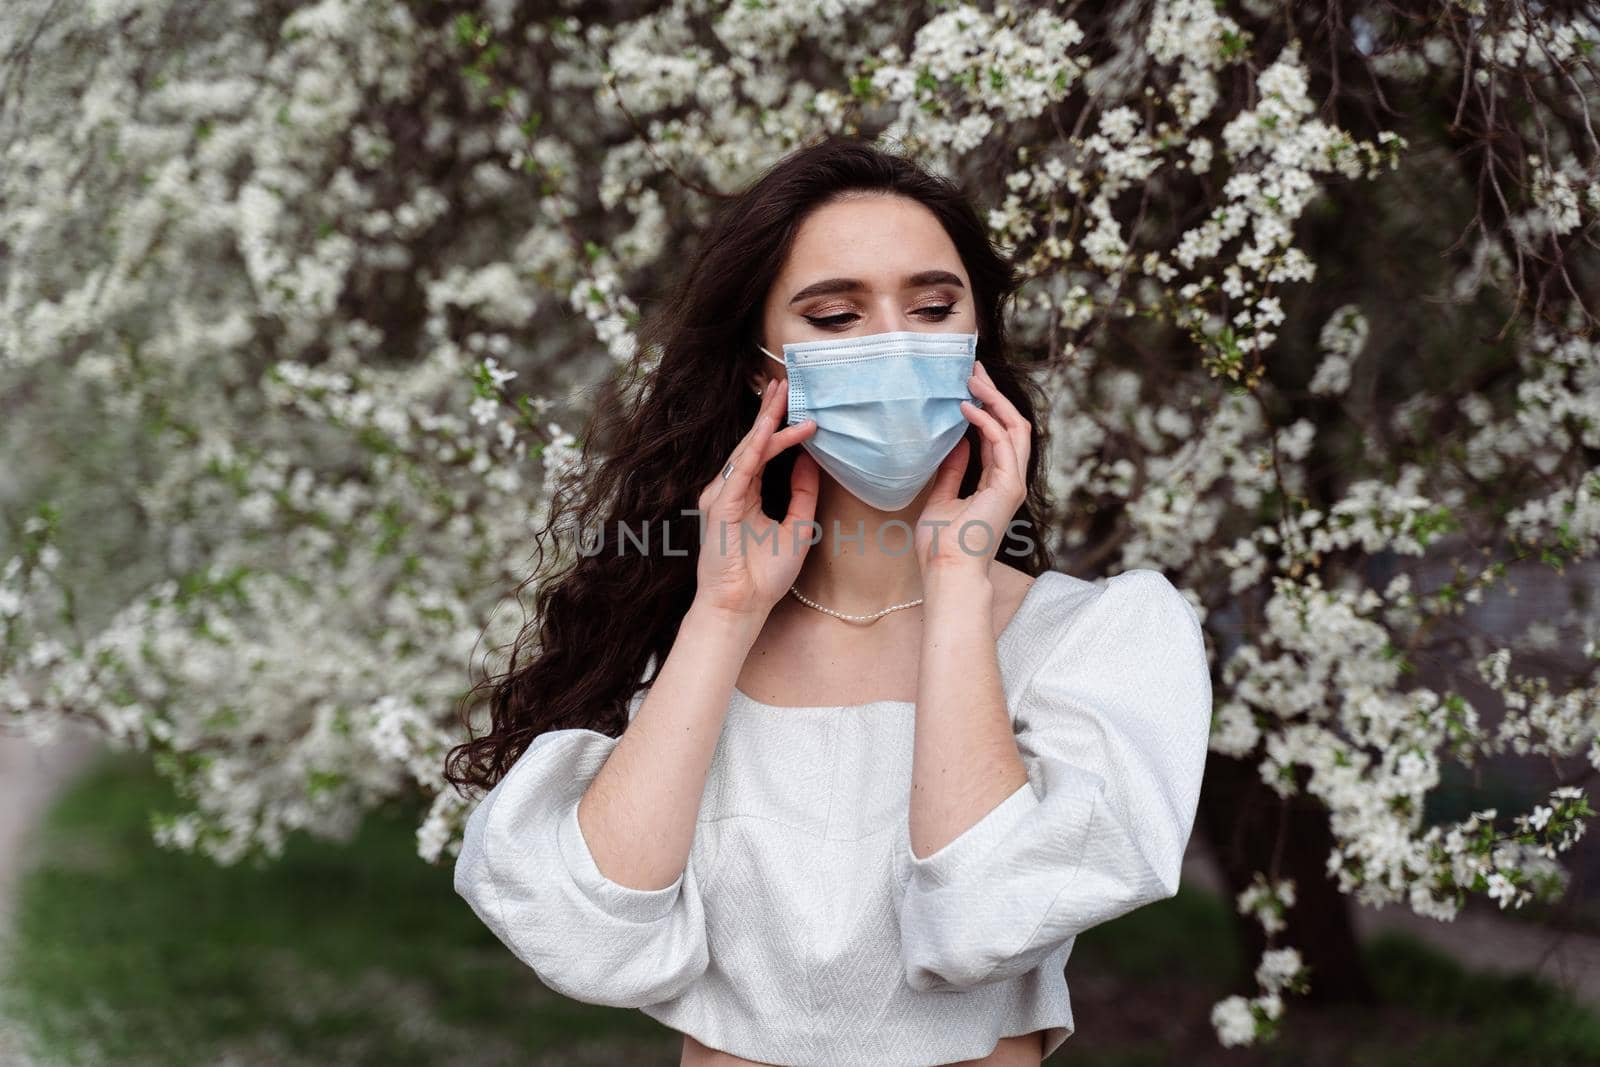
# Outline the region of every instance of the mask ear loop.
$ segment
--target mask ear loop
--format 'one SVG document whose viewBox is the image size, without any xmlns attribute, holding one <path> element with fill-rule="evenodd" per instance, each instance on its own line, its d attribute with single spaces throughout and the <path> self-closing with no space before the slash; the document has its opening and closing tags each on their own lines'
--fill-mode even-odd
<svg viewBox="0 0 1600 1067">
<path fill-rule="evenodd" d="M 787 366 L 783 360 L 771 353 L 762 346 L 758 345 L 758 347 L 768 358 Z M 763 392 L 762 388 L 753 386 L 753 390 L 757 396 L 761 396 Z"/>
</svg>

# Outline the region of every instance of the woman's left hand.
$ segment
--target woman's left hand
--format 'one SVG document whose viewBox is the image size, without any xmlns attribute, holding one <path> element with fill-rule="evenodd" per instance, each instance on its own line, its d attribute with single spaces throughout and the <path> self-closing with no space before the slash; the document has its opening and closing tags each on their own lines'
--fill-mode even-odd
<svg viewBox="0 0 1600 1067">
<path fill-rule="evenodd" d="M 967 566 L 986 576 L 1011 520 L 1026 497 L 1026 479 L 1031 447 L 1032 426 L 995 386 L 981 362 L 976 361 L 968 385 L 971 393 L 985 404 L 984 409 L 964 400 L 960 410 L 980 432 L 982 472 L 974 493 L 963 500 L 957 496 L 968 462 L 970 447 L 967 437 L 962 438 L 937 470 L 915 532 L 917 555 L 925 577 L 933 567 Z"/>
</svg>

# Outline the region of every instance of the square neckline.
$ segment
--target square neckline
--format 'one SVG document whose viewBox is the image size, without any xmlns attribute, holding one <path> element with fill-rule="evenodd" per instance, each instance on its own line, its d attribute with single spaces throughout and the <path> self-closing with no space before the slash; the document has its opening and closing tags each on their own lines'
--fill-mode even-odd
<svg viewBox="0 0 1600 1067">
<path fill-rule="evenodd" d="M 774 705 L 757 700 L 746 693 L 735 683 L 733 690 L 733 706 L 745 706 L 760 711 L 783 713 L 829 712 L 834 713 L 862 711 L 880 707 L 915 708 L 915 701 L 883 699 L 848 705 Z M 1003 657 L 1005 650 L 1014 639 L 1019 622 L 1037 599 L 1037 593 L 1047 576 L 1057 572 L 1046 569 L 1034 578 L 1009 620 L 996 639 L 997 656 Z"/>
</svg>

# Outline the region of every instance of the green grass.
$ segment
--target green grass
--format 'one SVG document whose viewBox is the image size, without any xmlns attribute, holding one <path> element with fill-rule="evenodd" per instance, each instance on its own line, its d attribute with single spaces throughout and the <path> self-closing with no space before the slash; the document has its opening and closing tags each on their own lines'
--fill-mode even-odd
<svg viewBox="0 0 1600 1067">
<path fill-rule="evenodd" d="M 1367 943 L 1366 954 L 1383 998 L 1390 1003 L 1405 1003 L 1452 1027 L 1435 1042 L 1432 1062 L 1458 1065 L 1523 1063 L 1545 1065 L 1600 1063 L 1600 1016 L 1544 982 L 1528 975 L 1498 975 L 1469 972 L 1433 949 L 1401 935 L 1384 934 Z"/>
<path fill-rule="evenodd" d="M 1379 999 L 1377 1006 L 1320 1006 L 1291 996 L 1279 1040 L 1253 1049 L 1222 1050 L 1206 1025 L 1211 1003 L 1225 996 L 1241 954 L 1230 936 L 1231 920 L 1220 897 L 1184 887 L 1177 896 L 1081 934 L 1067 968 L 1079 1030 L 1048 1062 L 1082 1067 L 1122 1067 L 1214 1063 L 1295 1067 L 1358 1064 L 1362 1067 L 1413 1067 L 1436 1064 L 1451 1067 L 1593 1067 L 1600 1062 L 1600 1015 L 1534 976 L 1467 972 L 1448 956 L 1411 937 L 1386 931 L 1362 947 Z M 1109 989 L 1090 1001 L 1081 993 L 1087 976 L 1115 975 Z M 1123 1015 L 1121 1003 L 1138 999 L 1154 1002 Z M 1181 1020 L 1176 1026 L 1150 1025 L 1164 1014 Z"/>
<path fill-rule="evenodd" d="M 138 753 L 112 757 L 75 782 L 55 805 L 35 842 L 37 858 L 20 883 L 15 925 L 0 984 L 0 1012 L 25 1022 L 37 1061 L 50 1067 L 107 1063 L 125 1067 L 358 1065 L 562 1063 L 646 1067 L 676 1065 L 681 1038 L 641 1013 L 581 1005 L 550 992 L 499 943 L 452 891 L 449 866 L 430 868 L 415 856 L 416 809 L 372 815 L 350 845 L 322 844 L 296 836 L 282 860 L 262 867 L 221 868 L 207 860 L 159 849 L 150 842 L 147 813 L 180 806 Z M 1067 968 L 1079 1030 L 1050 1061 L 1092 1067 L 1162 1067 L 1174 1063 L 1491 1067 L 1600 1063 L 1600 1018 L 1535 980 L 1471 974 L 1411 939 L 1386 934 L 1366 947 L 1383 1002 L 1378 1009 L 1323 1008 L 1293 999 L 1280 1041 L 1255 1050 L 1221 1050 L 1206 1019 L 1240 962 L 1223 900 L 1187 887 L 1176 896 L 1081 935 Z"/>
<path fill-rule="evenodd" d="M 500 944 L 453 891 L 449 867 L 430 867 L 415 856 L 416 811 L 370 817 L 349 846 L 321 843 L 296 835 L 281 861 L 253 870 L 160 849 L 150 841 L 147 812 L 179 807 L 170 789 L 137 754 L 120 754 L 99 765 L 61 797 L 35 841 L 41 856 L 21 881 L 0 1009 L 27 1024 L 44 1064 L 172 1065 L 213 1062 L 228 1052 L 240 1063 L 368 1064 L 525 1063 L 536 1050 L 593 1044 L 592 1062 L 605 1063 L 625 1045 L 630 1063 L 676 1063 L 680 1038 L 644 1015 L 581 1004 L 552 994 Z"/>
</svg>

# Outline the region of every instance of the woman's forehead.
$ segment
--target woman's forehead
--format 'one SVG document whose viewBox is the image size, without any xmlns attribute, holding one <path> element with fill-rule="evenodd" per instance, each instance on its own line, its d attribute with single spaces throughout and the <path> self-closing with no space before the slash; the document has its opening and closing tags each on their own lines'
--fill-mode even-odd
<svg viewBox="0 0 1600 1067">
<path fill-rule="evenodd" d="M 792 291 L 825 277 L 855 277 L 871 288 L 897 289 L 905 284 L 906 275 L 941 268 L 966 279 L 956 248 L 935 215 L 920 203 L 903 197 L 878 195 L 833 202 L 817 209 L 807 216 L 797 231 L 780 279 L 779 300 L 786 301 Z"/>
</svg>

